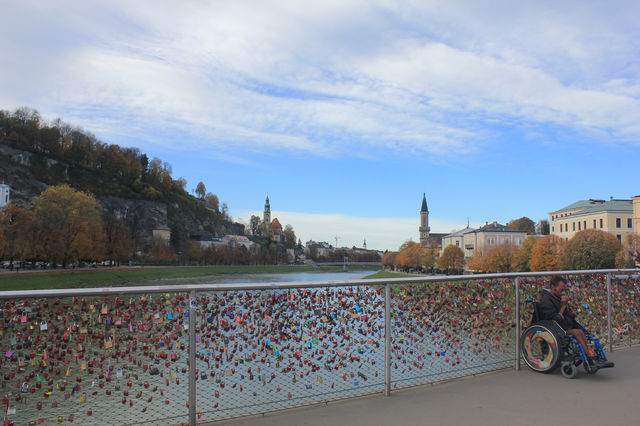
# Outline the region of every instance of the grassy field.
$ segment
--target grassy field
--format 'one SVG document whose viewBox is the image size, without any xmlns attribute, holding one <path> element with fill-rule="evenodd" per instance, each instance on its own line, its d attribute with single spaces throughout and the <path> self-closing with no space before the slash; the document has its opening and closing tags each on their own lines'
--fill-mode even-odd
<svg viewBox="0 0 640 426">
<path fill-rule="evenodd" d="M 371 279 L 394 278 L 404 278 L 416 276 L 417 275 L 412 275 L 403 273 L 393 272 L 382 270 L 379 271 L 366 277 L 363 277 L 363 279 Z"/>
<path fill-rule="evenodd" d="M 313 267 L 307 266 L 269 265 L 267 266 L 228 266 L 206 267 L 146 267 L 124 268 L 72 271 L 47 271 L 8 273 L 0 273 L 0 291 L 38 289 L 85 288 L 111 286 L 175 284 L 185 280 L 194 281 L 204 280 L 208 277 L 227 274 L 279 273 L 315 271 Z"/>
</svg>

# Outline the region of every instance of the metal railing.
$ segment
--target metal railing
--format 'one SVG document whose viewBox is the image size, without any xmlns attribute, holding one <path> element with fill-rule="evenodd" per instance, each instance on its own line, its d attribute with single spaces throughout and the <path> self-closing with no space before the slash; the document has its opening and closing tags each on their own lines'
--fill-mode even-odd
<svg viewBox="0 0 640 426">
<path fill-rule="evenodd" d="M 536 299 L 550 276 L 561 274 L 570 277 L 572 301 L 582 322 L 612 350 L 614 345 L 637 343 L 640 318 L 640 269 L 626 270 L 569 271 L 316 282 L 158 286 L 0 292 L 0 376 L 6 420 L 22 424 L 48 422 L 131 424 L 210 421 L 374 393 L 388 395 L 395 389 L 510 367 L 520 369 L 519 335 L 530 311 L 525 302 Z"/>
</svg>

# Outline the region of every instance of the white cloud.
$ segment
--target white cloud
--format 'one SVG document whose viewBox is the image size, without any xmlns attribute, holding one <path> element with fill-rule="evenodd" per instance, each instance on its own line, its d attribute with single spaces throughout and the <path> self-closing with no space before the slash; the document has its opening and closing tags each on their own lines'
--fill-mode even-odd
<svg viewBox="0 0 640 426">
<path fill-rule="evenodd" d="M 640 33 L 634 19 L 635 2 L 623 2 L 620 7 L 564 3 L 526 5 L 512 3 L 355 1 L 309 2 L 290 1 L 277 3 L 216 1 L 210 3 L 105 1 L 79 5 L 74 2 L 41 11 L 39 3 L 22 2 L 5 6 L 4 19 L 0 17 L 0 73 L 0 101 L 4 107 L 27 105 L 74 120 L 91 104 L 111 118 L 107 134 L 149 134 L 160 128 L 192 135 L 181 142 L 185 149 L 215 148 L 221 157 L 237 157 L 237 151 L 258 152 L 278 150 L 324 155 L 365 155 L 370 151 L 450 154 L 474 152 L 490 141 L 491 125 L 518 122 L 551 123 L 584 132 L 599 132 L 616 141 L 638 144 L 640 108 L 640 56 L 636 41 Z M 104 129 L 105 121 L 97 117 L 81 120 L 89 130 Z M 26 34 L 23 38 L 10 36 L 18 30 Z"/>
<path fill-rule="evenodd" d="M 335 236 L 339 237 L 338 246 L 350 247 L 354 246 L 361 247 L 366 238 L 368 248 L 382 250 L 397 250 L 402 243 L 409 239 L 419 241 L 418 229 L 419 225 L 419 217 L 411 218 L 362 217 L 334 214 L 311 214 L 296 212 L 272 211 L 272 219 L 277 218 L 284 228 L 288 223 L 293 227 L 297 237 L 304 243 L 309 240 L 322 241 L 335 245 Z M 436 219 L 430 219 L 430 225 L 432 232 L 448 233 L 462 228 L 466 225 L 455 224 Z M 257 215 L 262 218 L 262 212 L 250 211 L 232 211 L 233 218 L 248 225 L 251 215 Z"/>
</svg>

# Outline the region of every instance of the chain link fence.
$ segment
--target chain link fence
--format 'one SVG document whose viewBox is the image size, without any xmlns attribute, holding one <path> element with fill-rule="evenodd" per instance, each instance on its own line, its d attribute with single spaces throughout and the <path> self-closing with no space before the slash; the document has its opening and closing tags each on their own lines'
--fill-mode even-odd
<svg viewBox="0 0 640 426">
<path fill-rule="evenodd" d="M 517 334 L 531 321 L 531 301 L 538 300 L 551 275 L 530 273 L 321 283 L 243 284 L 10 292 L 0 293 L 0 387 L 6 424 L 30 424 L 74 422 L 78 424 L 171 424 L 205 422 L 364 395 L 460 377 L 519 365 Z M 640 276 L 621 275 L 620 271 L 573 271 L 569 273 L 571 304 L 581 322 L 604 343 L 619 346 L 639 343 Z"/>
</svg>

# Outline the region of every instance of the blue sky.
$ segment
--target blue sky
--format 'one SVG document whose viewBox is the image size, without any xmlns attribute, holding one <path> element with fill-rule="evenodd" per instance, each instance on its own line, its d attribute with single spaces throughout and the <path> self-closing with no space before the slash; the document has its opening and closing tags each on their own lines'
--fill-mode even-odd
<svg viewBox="0 0 640 426">
<path fill-rule="evenodd" d="M 639 194 L 640 130 L 640 5 L 632 1 L 597 2 L 425 1 L 326 1 L 318 2 L 212 1 L 206 2 L 154 1 L 40 1 L 2 2 L 0 21 L 0 108 L 12 110 L 23 105 L 38 109 L 46 119 L 60 118 L 96 134 L 102 141 L 137 147 L 172 164 L 174 177 L 184 177 L 192 190 L 200 180 L 230 206 L 231 215 L 242 222 L 261 212 L 268 193 L 275 218 L 292 225 L 303 241 L 311 239 L 332 242 L 339 235 L 339 245 L 360 246 L 365 237 L 370 248 L 395 249 L 408 238 L 416 239 L 422 192 L 427 192 L 432 232 L 445 232 L 494 220 L 503 223 L 525 215 L 538 222 L 554 210 L 584 198 L 627 198 Z"/>
</svg>

